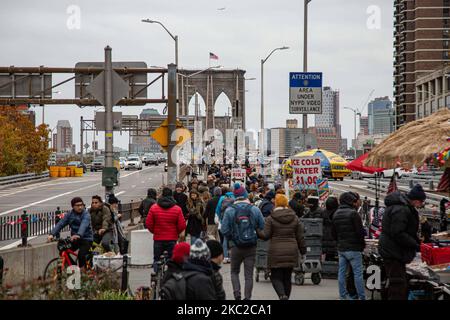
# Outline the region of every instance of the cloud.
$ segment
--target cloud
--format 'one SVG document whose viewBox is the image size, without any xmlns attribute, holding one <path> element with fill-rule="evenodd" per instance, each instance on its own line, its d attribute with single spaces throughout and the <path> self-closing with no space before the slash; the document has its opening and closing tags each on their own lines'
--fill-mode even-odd
<svg viewBox="0 0 450 320">
<path fill-rule="evenodd" d="M 190 1 L 168 0 L 138 0 L 134 1 L 114 0 L 43 0 L 39 1 L 3 0 L 0 15 L 0 38 L 2 45 L 0 52 L 0 64 L 4 66 L 73 66 L 80 61 L 103 61 L 103 48 L 109 44 L 113 49 L 113 59 L 117 61 L 144 61 L 149 65 L 165 66 L 174 60 L 174 42 L 160 26 L 141 23 L 141 18 L 150 18 L 161 21 L 180 38 L 180 67 L 202 68 L 208 65 L 208 55 L 211 50 L 220 57 L 219 64 L 229 68 L 241 68 L 247 70 L 247 77 L 257 77 L 256 81 L 246 81 L 247 128 L 259 128 L 259 117 L 249 116 L 260 113 L 260 62 L 273 48 L 285 45 L 290 46 L 290 50 L 275 53 L 265 65 L 265 99 L 267 127 L 284 126 L 286 118 L 301 118 L 288 113 L 288 72 L 302 70 L 303 53 L 303 2 L 288 0 L 249 0 L 243 1 L 221 0 L 200 0 Z M 341 108 L 347 106 L 360 108 L 371 90 L 375 88 L 375 96 L 392 96 L 392 24 L 393 6 L 391 0 L 313 0 L 309 6 L 309 70 L 324 72 L 325 84 L 341 91 Z M 74 127 L 74 143 L 79 144 L 79 117 L 92 118 L 94 113 L 93 108 L 80 109 L 76 106 L 46 106 L 46 119 L 53 128 L 58 119 L 68 118 Z M 378 5 L 381 9 L 381 30 L 369 30 L 366 25 L 368 17 L 366 10 L 371 5 Z M 81 30 L 69 30 L 66 25 L 69 15 L 66 11 L 70 5 L 78 5 L 81 11 Z M 344 136 L 350 139 L 353 135 L 353 117 L 350 112 L 341 110 L 341 120 Z M 61 97 L 73 97 L 73 82 L 63 85 Z M 125 149 L 128 145 L 128 135 L 116 135 L 115 142 Z M 131 114 L 139 114 L 143 107 L 122 107 L 121 112 Z M 221 99 L 223 105 L 216 107 L 221 110 L 226 110 L 227 99 Z M 41 108 L 37 107 L 37 119 L 41 119 Z M 149 93 L 158 94 L 159 88 L 155 88 Z M 227 7 L 225 11 L 217 11 L 218 7 Z M 100 147 L 105 142 L 100 139 Z M 156 106 L 161 111 L 163 106 Z M 309 124 L 313 123 L 312 115 Z"/>
</svg>

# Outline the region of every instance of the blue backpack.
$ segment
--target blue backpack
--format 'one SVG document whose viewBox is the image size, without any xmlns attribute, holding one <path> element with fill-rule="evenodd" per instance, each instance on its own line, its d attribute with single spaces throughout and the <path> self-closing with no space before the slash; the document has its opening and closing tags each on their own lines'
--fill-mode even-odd
<svg viewBox="0 0 450 320">
<path fill-rule="evenodd" d="M 248 204 L 244 206 L 233 204 L 231 207 L 235 209 L 234 224 L 232 240 L 237 247 L 251 247 L 257 245 L 257 239 L 256 228 L 254 220 L 252 217 L 252 205 Z"/>
</svg>

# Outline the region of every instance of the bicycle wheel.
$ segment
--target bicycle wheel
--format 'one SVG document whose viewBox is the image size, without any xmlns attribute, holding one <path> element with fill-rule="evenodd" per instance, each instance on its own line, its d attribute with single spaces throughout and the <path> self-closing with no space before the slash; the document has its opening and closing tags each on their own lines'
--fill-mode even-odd
<svg viewBox="0 0 450 320">
<path fill-rule="evenodd" d="M 45 268 L 43 278 L 45 280 L 57 280 L 58 276 L 58 268 L 62 267 L 61 266 L 61 262 L 59 257 L 51 260 L 50 261 Z"/>
</svg>

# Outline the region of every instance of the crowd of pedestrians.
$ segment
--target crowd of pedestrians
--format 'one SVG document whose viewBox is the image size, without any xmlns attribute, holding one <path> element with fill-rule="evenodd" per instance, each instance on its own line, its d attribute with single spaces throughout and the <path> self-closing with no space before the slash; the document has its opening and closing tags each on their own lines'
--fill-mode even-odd
<svg viewBox="0 0 450 320">
<path fill-rule="evenodd" d="M 221 271 L 222 264 L 230 263 L 231 282 L 234 300 L 252 300 L 253 280 L 258 241 L 269 241 L 267 267 L 270 271 L 270 279 L 273 287 L 280 300 L 288 300 L 291 295 L 292 273 L 307 252 L 304 227 L 301 218 L 323 219 L 322 260 L 338 261 L 338 291 L 340 300 L 353 299 L 365 300 L 363 253 L 368 230 L 364 227 L 360 209 L 364 204 L 358 193 L 345 191 L 338 197 L 330 196 L 321 207 L 318 196 L 296 191 L 289 200 L 281 185 L 269 184 L 251 169 L 247 170 L 246 181 L 231 181 L 229 168 L 212 166 L 205 181 L 200 180 L 194 175 L 188 184 L 178 182 L 174 188 L 148 189 L 146 198 L 142 201 L 138 210 L 145 227 L 153 234 L 154 272 L 158 272 L 161 256 L 167 252 L 167 269 L 164 274 L 161 293 L 164 299 L 215 300 L 226 300 Z M 389 299 L 407 299 L 406 265 L 413 260 L 420 248 L 421 241 L 429 241 L 431 234 L 426 220 L 420 219 L 417 209 L 424 205 L 426 194 L 420 185 L 416 185 L 406 194 L 396 191 L 386 197 L 379 241 L 379 252 L 384 261 Z M 72 208 L 54 228 L 48 238 L 53 241 L 65 226 L 70 225 L 74 249 L 79 249 L 78 262 L 81 267 L 85 266 L 87 253 L 95 241 L 107 251 L 127 252 L 127 244 L 121 223 L 118 206 L 119 200 L 112 194 L 105 203 L 100 196 L 93 196 L 89 208 L 78 196 L 71 201 Z M 242 264 L 244 272 L 244 291 L 241 290 L 240 272 Z M 422 231 L 422 240 L 418 234 Z"/>
</svg>

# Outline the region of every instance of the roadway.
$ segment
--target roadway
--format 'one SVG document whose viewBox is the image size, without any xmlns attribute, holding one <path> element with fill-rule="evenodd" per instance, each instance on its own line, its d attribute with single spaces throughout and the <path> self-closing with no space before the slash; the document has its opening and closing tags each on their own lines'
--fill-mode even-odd
<svg viewBox="0 0 450 320">
<path fill-rule="evenodd" d="M 82 177 L 56 178 L 49 181 L 18 187 L 12 187 L 0 190 L 0 216 L 21 214 L 24 209 L 29 213 L 40 212 L 55 211 L 58 205 L 62 209 L 70 209 L 70 201 L 74 196 L 80 196 L 88 206 L 93 195 L 99 195 L 103 198 L 105 193 L 104 189 L 101 185 L 102 172 L 88 172 Z M 120 170 L 120 185 L 115 188 L 115 194 L 124 204 L 132 201 L 138 201 L 146 196 L 147 189 L 151 187 L 157 188 L 161 185 L 164 171 L 162 163 L 158 166 L 153 166 L 145 167 L 141 170 L 131 171 Z"/>
<path fill-rule="evenodd" d="M 56 210 L 58 206 L 63 210 L 70 210 L 70 202 L 72 198 L 78 196 L 82 198 L 88 207 L 90 205 L 92 195 L 99 195 L 104 198 L 104 187 L 101 186 L 101 172 L 88 172 L 82 177 L 55 178 L 48 181 L 17 187 L 10 187 L 0 190 L 0 217 L 18 215 L 25 210 L 29 213 L 51 212 Z M 131 171 L 120 170 L 120 185 L 114 189 L 115 195 L 124 203 L 128 203 L 132 201 L 139 201 L 146 196 L 148 187 L 158 188 L 162 185 L 164 170 L 164 163 L 157 166 L 153 166 L 145 167 L 141 170 Z M 0 250 L 6 250 L 17 246 L 22 241 L 18 240 L 0 241 Z M 29 244 L 35 244 L 45 242 L 45 236 L 29 237 Z"/>
</svg>

